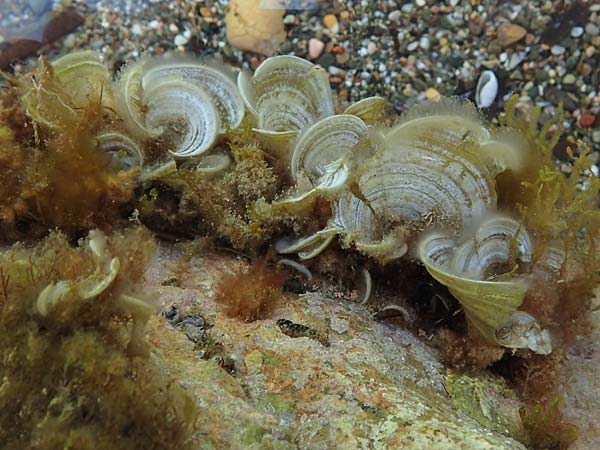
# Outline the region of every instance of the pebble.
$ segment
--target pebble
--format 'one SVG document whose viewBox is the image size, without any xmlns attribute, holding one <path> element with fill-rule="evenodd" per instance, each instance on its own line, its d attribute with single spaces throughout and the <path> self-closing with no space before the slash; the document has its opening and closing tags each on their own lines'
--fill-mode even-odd
<svg viewBox="0 0 600 450">
<path fill-rule="evenodd" d="M 321 54 L 324 50 L 325 46 L 324 42 L 318 39 L 314 38 L 313 38 L 309 40 L 308 49 L 309 58 L 313 59 L 317 59 Z"/>
<path fill-rule="evenodd" d="M 138 35 L 138 36 L 142 35 L 144 31 L 143 30 L 139 23 L 136 23 L 132 26 L 131 31 L 134 35 Z"/>
<path fill-rule="evenodd" d="M 339 31 L 339 26 L 337 17 L 333 14 L 328 14 L 323 18 L 323 22 L 325 26 L 333 32 L 335 32 Z"/>
<path fill-rule="evenodd" d="M 428 50 L 430 46 L 430 41 L 428 36 L 424 36 L 420 38 L 419 43 L 419 47 L 425 50 Z"/>
<path fill-rule="evenodd" d="M 598 143 L 600 143 L 600 130 L 595 130 L 592 134 L 592 138 L 593 142 Z"/>
<path fill-rule="evenodd" d="M 507 47 L 517 42 L 523 38 L 527 33 L 526 29 L 518 25 L 510 23 L 504 23 L 497 29 L 498 37 L 498 41 L 501 47 Z"/>
<path fill-rule="evenodd" d="M 415 41 L 410 43 L 407 45 L 407 50 L 413 52 L 411 51 L 415 51 L 419 46 L 419 42 Z"/>
<path fill-rule="evenodd" d="M 575 38 L 577 38 L 581 36 L 584 32 L 584 28 L 580 26 L 576 26 L 578 27 L 573 27 L 571 30 L 571 36 Z"/>
<path fill-rule="evenodd" d="M 70 48 L 74 46 L 76 42 L 75 34 L 72 33 L 68 35 L 67 36 L 63 41 L 63 44 L 65 48 Z"/>
<path fill-rule="evenodd" d="M 423 7 L 427 4 L 426 0 L 416 0 L 415 3 L 418 7 Z"/>
<path fill-rule="evenodd" d="M 588 113 L 584 113 L 586 114 L 582 114 L 579 120 L 580 124 L 585 127 L 589 127 L 593 125 L 596 119 L 595 115 Z"/>
<path fill-rule="evenodd" d="M 179 34 L 175 36 L 174 40 L 174 44 L 179 47 L 182 46 L 186 45 L 188 42 L 188 38 L 181 34 Z"/>
<path fill-rule="evenodd" d="M 586 24 L 585 31 L 589 36 L 596 36 L 600 34 L 600 31 L 598 26 L 590 22 L 591 23 Z"/>
<path fill-rule="evenodd" d="M 373 55 L 377 50 L 377 46 L 373 41 L 369 41 L 368 45 L 367 46 L 367 52 L 369 55 Z"/>
<path fill-rule="evenodd" d="M 340 53 L 336 55 L 336 62 L 341 65 L 342 65 L 346 64 L 349 60 L 350 56 L 348 53 L 344 52 L 345 53 Z"/>
<path fill-rule="evenodd" d="M 289 14 L 285 16 L 283 22 L 286 25 L 291 25 L 295 23 L 296 22 L 296 18 L 295 15 L 291 14 Z"/>
<path fill-rule="evenodd" d="M 428 100 L 436 102 L 440 100 L 441 99 L 441 95 L 439 91 L 438 91 L 434 88 L 427 88 L 425 92 L 425 96 Z"/>
<path fill-rule="evenodd" d="M 400 17 L 401 19 L 402 14 L 400 10 L 395 10 L 391 12 L 390 12 L 388 16 L 388 20 L 391 22 L 394 22 L 399 21 Z"/>
<path fill-rule="evenodd" d="M 563 84 L 570 85 L 574 84 L 576 80 L 575 76 L 574 75 L 569 73 L 570 74 L 566 74 L 562 80 Z"/>
<path fill-rule="evenodd" d="M 551 53 L 556 56 L 559 56 L 565 53 L 566 50 L 565 47 L 558 45 L 553 45 L 551 48 Z"/>
<path fill-rule="evenodd" d="M 593 46 L 588 46 L 585 50 L 585 54 L 587 58 L 589 58 L 593 57 L 596 51 L 596 48 Z"/>
</svg>

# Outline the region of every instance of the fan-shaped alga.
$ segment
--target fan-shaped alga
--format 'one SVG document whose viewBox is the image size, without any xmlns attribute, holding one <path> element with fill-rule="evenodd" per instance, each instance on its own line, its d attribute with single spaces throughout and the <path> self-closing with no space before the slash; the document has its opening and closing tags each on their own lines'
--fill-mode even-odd
<svg viewBox="0 0 600 450">
<path fill-rule="evenodd" d="M 335 274 L 342 282 L 352 282 L 354 267 L 360 267 L 367 287 L 363 301 L 368 302 L 372 281 L 369 269 L 388 285 L 404 287 L 395 297 L 419 297 L 411 293 L 430 285 L 431 298 L 451 298 L 461 307 L 453 314 L 450 307 L 442 318 L 424 325 L 445 344 L 440 347 L 446 358 L 457 366 L 482 368 L 495 364 L 496 370 L 520 374 L 519 367 L 534 365 L 542 371 L 560 365 L 562 350 L 578 333 L 584 332 L 592 289 L 598 284 L 600 214 L 597 207 L 600 182 L 591 171 L 589 149 L 581 142 L 568 151 L 571 171 L 567 176 L 558 170 L 551 154 L 561 132 L 561 114 L 539 125 L 539 109 L 528 115 L 519 115 L 516 97 L 510 101 L 498 127 L 487 123 L 469 102 L 450 98 L 413 107 L 395 123 L 385 116 L 385 99 L 370 97 L 351 105 L 337 104 L 322 68 L 294 56 L 269 57 L 253 74 L 240 72 L 235 83 L 234 70 L 214 61 L 177 56 L 145 57 L 125 64 L 114 80 L 97 54 L 89 52 L 71 54 L 51 63 L 42 59 L 34 72 L 20 77 L 8 77 L 0 97 L 0 230 L 5 241 L 46 236 L 49 229 L 57 228 L 72 240 L 141 223 L 166 240 L 193 240 L 207 236 L 215 245 L 246 253 L 257 262 L 273 246 L 279 253 L 296 255 L 319 275 Z M 109 292 L 123 270 L 110 259 L 100 263 L 92 236 L 92 260 L 98 263 L 94 275 L 65 277 L 62 273 L 48 273 L 45 285 L 23 286 L 24 296 L 35 311 L 21 311 L 44 322 L 76 296 L 85 304 Z M 124 292 L 111 297 L 114 308 L 134 317 L 132 332 L 140 333 L 138 311 L 148 314 L 145 303 Z M 545 399 L 549 378 L 513 377 L 531 399 Z M 280 276 L 260 292 L 279 292 Z M 60 246 L 70 255 L 81 255 L 62 239 Z M 244 321 L 269 313 L 245 314 L 245 308 L 238 308 Z M 411 275 L 409 280 L 397 275 L 398 270 Z M 230 292 L 225 278 L 222 293 Z"/>
</svg>

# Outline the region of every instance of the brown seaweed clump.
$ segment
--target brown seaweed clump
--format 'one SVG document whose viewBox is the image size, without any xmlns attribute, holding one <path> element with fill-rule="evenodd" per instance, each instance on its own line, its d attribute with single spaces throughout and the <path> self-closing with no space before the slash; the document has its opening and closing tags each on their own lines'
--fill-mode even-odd
<svg viewBox="0 0 600 450">
<path fill-rule="evenodd" d="M 31 249 L 17 244 L 0 255 L 0 435 L 1 448 L 52 450 L 66 449 L 186 449 L 196 416 L 195 404 L 188 393 L 159 369 L 148 355 L 143 333 L 144 325 L 155 309 L 140 285 L 146 264 L 154 249 L 153 240 L 144 229 L 131 229 L 108 238 L 96 230 L 77 248 L 70 246 L 64 235 L 54 232 Z"/>
<path fill-rule="evenodd" d="M 224 275 L 220 280 L 215 289 L 215 301 L 223 305 L 228 316 L 235 317 L 246 322 L 250 322 L 268 317 L 276 302 L 281 296 L 283 286 L 287 277 L 280 269 L 271 267 L 266 258 L 253 263 L 247 270 Z"/>
<path fill-rule="evenodd" d="M 93 228 L 108 230 L 121 221 L 119 207 L 132 199 L 135 179 L 139 173 L 139 169 L 113 171 L 108 154 L 100 150 L 96 133 L 110 122 L 110 112 L 100 90 L 85 94 L 85 102 L 74 95 L 69 96 L 66 85 L 60 83 L 51 66 L 42 60 L 37 72 L 18 79 L 10 79 L 9 84 L 0 94 L 0 167 L 4 181 L 0 187 L 0 229 L 5 239 L 42 237 L 52 228 L 58 228 L 73 237 Z"/>
</svg>

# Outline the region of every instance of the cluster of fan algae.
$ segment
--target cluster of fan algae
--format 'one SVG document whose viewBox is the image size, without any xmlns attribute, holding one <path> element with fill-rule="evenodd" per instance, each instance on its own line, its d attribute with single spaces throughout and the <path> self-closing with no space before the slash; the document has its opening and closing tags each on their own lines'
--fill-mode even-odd
<svg viewBox="0 0 600 450">
<path fill-rule="evenodd" d="M 340 274 L 351 264 L 366 264 L 384 274 L 388 268 L 425 267 L 419 283 L 434 283 L 438 292 L 450 292 L 465 313 L 444 323 L 459 324 L 440 331 L 440 341 L 447 340 L 447 360 L 458 366 L 486 367 L 504 357 L 531 365 L 557 364 L 563 347 L 584 330 L 592 291 L 598 284 L 599 180 L 594 176 L 588 147 L 581 143 L 569 150 L 571 173 L 567 176 L 557 169 L 552 153 L 561 132 L 561 115 L 539 125 L 539 109 L 526 116 L 517 111 L 517 97 L 510 100 L 498 127 L 488 125 L 470 103 L 452 98 L 417 106 L 393 124 L 385 116 L 385 100 L 374 96 L 344 107 L 335 102 L 325 70 L 293 55 L 268 58 L 252 75 L 242 71 L 235 82 L 232 70 L 216 62 L 176 56 L 148 57 L 126 64 L 113 80 L 98 54 L 80 51 L 50 63 L 43 58 L 35 71 L 20 77 L 7 77 L 0 95 L 0 237 L 7 242 L 40 238 L 55 228 L 75 240 L 96 229 L 108 233 L 142 223 L 159 237 L 177 241 L 208 237 L 212 242 L 258 257 L 273 249 L 309 262 L 333 255 Z M 22 314 L 43 321 L 71 301 L 108 321 L 107 329 L 117 327 L 114 317 L 133 317 L 133 336 L 141 332 L 139 313 L 145 302 L 112 289 L 121 271 L 111 261 L 98 263 L 93 276 L 48 272 L 45 283 L 14 291 L 32 300 Z M 246 321 L 263 315 L 236 303 L 234 310 Z M 256 292 L 279 292 L 282 281 L 278 275 L 272 285 Z M 82 254 L 60 238 L 68 259 Z M 93 234 L 89 239 L 92 260 L 96 260 Z M 112 303 L 92 301 L 109 293 Z M 483 352 L 459 350 L 466 346 L 487 350 Z M 228 287 L 225 279 L 221 292 L 235 292 Z M 370 272 L 363 271 L 370 287 Z M 59 242 L 53 233 L 48 242 Z M 11 304 L 5 294 L 4 308 Z"/>
</svg>

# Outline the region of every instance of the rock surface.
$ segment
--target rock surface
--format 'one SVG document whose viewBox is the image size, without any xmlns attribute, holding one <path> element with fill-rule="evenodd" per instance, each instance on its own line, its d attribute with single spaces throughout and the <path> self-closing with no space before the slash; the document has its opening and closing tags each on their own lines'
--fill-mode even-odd
<svg viewBox="0 0 600 450">
<path fill-rule="evenodd" d="M 193 394 L 200 408 L 197 436 L 198 449 L 287 448 L 476 449 L 526 449 L 523 445 L 509 437 L 482 426 L 448 397 L 446 369 L 439 363 L 437 353 L 410 332 L 375 322 L 365 308 L 348 300 L 312 292 L 300 295 L 285 293 L 269 319 L 246 323 L 224 316 L 220 305 L 212 301 L 213 285 L 221 273 L 239 268 L 243 262 L 227 257 L 207 255 L 184 260 L 179 250 L 169 245 L 161 245 L 159 253 L 148 273 L 148 285 L 157 295 L 166 317 L 154 317 L 149 324 L 148 333 L 157 361 Z M 283 333 L 290 327 L 303 333 Z"/>
<path fill-rule="evenodd" d="M 562 393 L 565 399 L 563 406 L 565 410 L 565 419 L 578 426 L 579 438 L 569 450 L 584 450 L 600 448 L 600 417 L 597 413 L 600 409 L 600 378 L 598 374 L 600 370 L 600 287 L 596 292 L 594 307 L 596 311 L 591 315 L 595 328 L 591 335 L 579 341 L 569 349 L 563 368 L 560 384 Z"/>
</svg>

